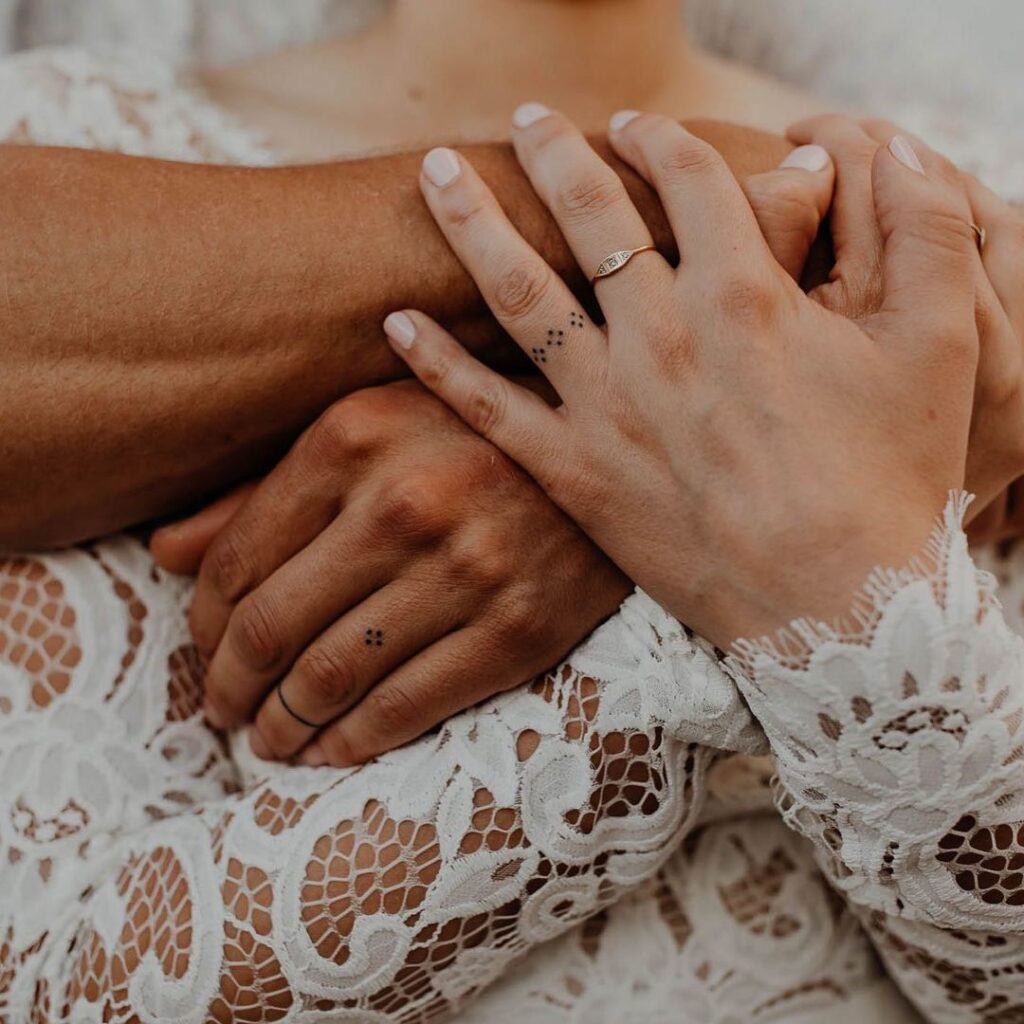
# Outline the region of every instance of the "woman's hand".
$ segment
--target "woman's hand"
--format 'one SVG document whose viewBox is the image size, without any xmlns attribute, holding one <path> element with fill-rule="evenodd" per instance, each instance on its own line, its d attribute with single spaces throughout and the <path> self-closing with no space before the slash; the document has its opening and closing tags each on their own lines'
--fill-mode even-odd
<svg viewBox="0 0 1024 1024">
<path fill-rule="evenodd" d="M 664 117 L 620 115 L 613 119 L 612 144 L 656 186 L 676 233 L 682 260 L 678 271 L 649 251 L 596 285 L 608 327 L 590 323 L 554 274 L 519 237 L 471 166 L 451 151 L 436 151 L 425 160 L 422 186 L 431 211 L 501 322 L 544 372 L 565 403 L 558 411 L 483 367 L 433 322 L 415 311 L 391 316 L 385 329 L 414 372 L 473 426 L 518 461 L 620 566 L 673 613 L 720 644 L 776 629 L 802 613 L 827 617 L 848 611 L 853 593 L 874 565 L 901 565 L 922 547 L 948 491 L 963 484 L 978 344 L 974 315 L 979 260 L 970 225 L 971 211 L 958 176 L 929 150 L 898 136 L 877 153 L 872 182 L 884 257 L 882 299 L 878 313 L 855 324 L 809 300 L 771 258 L 746 200 L 716 152 Z M 513 139 L 522 164 L 588 274 L 615 250 L 645 246 L 651 239 L 616 178 L 568 121 L 533 107 L 520 120 Z"/>
<path fill-rule="evenodd" d="M 1020 486 L 1011 487 L 1024 473 L 1024 215 L 968 174 L 961 178 L 972 209 L 971 219 L 985 234 L 981 261 L 976 264 L 976 295 L 980 350 L 965 486 L 978 497 L 970 517 L 973 540 L 996 539 L 1021 532 L 1021 504 L 1016 499 Z M 871 169 L 878 149 L 900 131 L 892 122 L 830 115 L 798 123 L 787 133 L 793 142 L 826 148 L 835 162 L 837 185 L 830 221 L 837 260 L 829 281 L 811 294 L 826 308 L 857 318 L 877 314 L 882 300 L 880 269 L 885 258 L 875 212 Z M 953 166 L 939 158 L 947 175 L 954 174 Z"/>
<path fill-rule="evenodd" d="M 352 765 L 413 739 L 452 714 L 520 683 L 549 668 L 615 610 L 631 589 L 627 580 L 523 472 L 415 382 L 364 391 L 339 403 L 325 414 L 256 490 L 200 514 L 200 521 L 169 528 L 188 537 L 217 532 L 203 560 L 190 619 L 199 649 L 212 657 L 206 681 L 208 718 L 221 727 L 235 727 L 255 717 L 252 748 L 264 758 L 289 758 L 305 748 L 309 764 Z M 166 533 L 153 539 L 156 552 L 176 550 Z M 222 531 L 221 520 L 244 502 Z"/>
</svg>

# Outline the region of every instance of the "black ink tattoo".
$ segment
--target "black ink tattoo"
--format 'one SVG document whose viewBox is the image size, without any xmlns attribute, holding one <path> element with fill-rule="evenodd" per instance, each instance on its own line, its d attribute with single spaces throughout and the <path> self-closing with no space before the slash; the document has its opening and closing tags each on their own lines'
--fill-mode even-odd
<svg viewBox="0 0 1024 1024">
<path fill-rule="evenodd" d="M 531 348 L 531 358 L 539 365 L 548 363 L 548 350 L 564 347 L 566 341 L 566 333 L 564 329 L 553 328 L 548 330 L 544 345 Z M 582 329 L 585 324 L 582 314 L 574 311 L 569 315 L 569 329 Z"/>
<path fill-rule="evenodd" d="M 365 645 L 368 647 L 375 647 L 379 648 L 384 646 L 385 635 L 382 629 L 367 629 L 365 635 Z"/>
</svg>

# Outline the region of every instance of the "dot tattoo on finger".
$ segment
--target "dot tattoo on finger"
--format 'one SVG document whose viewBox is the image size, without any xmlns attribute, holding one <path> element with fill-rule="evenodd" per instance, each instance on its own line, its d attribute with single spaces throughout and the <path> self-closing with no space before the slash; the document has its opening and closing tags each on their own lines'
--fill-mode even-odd
<svg viewBox="0 0 1024 1024">
<path fill-rule="evenodd" d="M 583 329 L 585 322 L 581 313 L 574 311 L 570 314 L 569 321 L 569 326 L 573 329 Z"/>
<path fill-rule="evenodd" d="M 379 648 L 384 646 L 385 635 L 382 629 L 366 629 L 365 638 L 365 646 Z"/>
</svg>

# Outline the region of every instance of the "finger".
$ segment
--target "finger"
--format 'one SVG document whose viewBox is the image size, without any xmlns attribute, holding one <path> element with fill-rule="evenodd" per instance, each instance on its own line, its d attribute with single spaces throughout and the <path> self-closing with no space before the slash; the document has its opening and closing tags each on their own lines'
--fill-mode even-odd
<svg viewBox="0 0 1024 1024">
<path fill-rule="evenodd" d="M 975 317 L 978 254 L 970 224 L 971 211 L 957 169 L 920 142 L 914 145 L 904 136 L 897 135 L 875 155 L 873 176 L 876 210 L 883 243 L 883 308 L 871 326 L 877 335 L 879 326 L 888 337 L 899 336 L 903 350 L 915 358 L 933 356 L 938 349 L 950 355 L 957 351 L 971 362 L 971 387 L 978 350 Z"/>
<path fill-rule="evenodd" d="M 251 592 L 233 609 L 223 636 L 211 660 L 206 679 L 205 717 L 218 728 L 233 728 L 251 719 L 272 684 L 287 672 L 301 652 L 332 623 L 387 583 L 402 552 L 368 524 L 380 521 L 380 512 L 355 507 Z"/>
<path fill-rule="evenodd" d="M 748 177 L 743 187 L 768 246 L 776 260 L 795 281 L 800 282 L 811 249 L 818 236 L 821 224 L 827 214 L 832 201 L 834 184 L 834 166 L 827 152 L 819 146 L 804 146 L 793 150 L 778 169 Z"/>
<path fill-rule="evenodd" d="M 486 647 L 481 641 L 478 629 L 467 628 L 448 635 L 382 681 L 351 712 L 323 731 L 301 756 L 307 764 L 346 767 L 363 763 L 373 757 L 408 743 L 446 719 L 485 698 L 523 683 L 546 666 L 517 666 L 507 657 L 499 668 L 493 659 L 483 659 L 479 652 Z"/>
<path fill-rule="evenodd" d="M 980 251 L 984 269 L 1001 306 L 1018 331 L 1024 330 L 1024 213 L 1013 207 L 972 175 L 963 175 L 975 223 L 985 231 L 985 241 Z"/>
<path fill-rule="evenodd" d="M 198 572 L 204 555 L 215 538 L 226 526 L 257 488 L 257 483 L 250 483 L 237 488 L 193 515 L 158 529 L 151 535 L 149 547 L 156 563 L 165 571 L 179 575 L 194 576 Z"/>
<path fill-rule="evenodd" d="M 566 118 L 535 102 L 522 105 L 514 114 L 513 142 L 519 161 L 541 199 L 550 210 L 584 273 L 592 279 L 604 261 L 614 253 L 654 245 L 648 227 L 629 197 L 620 177 L 598 156 L 581 132 Z M 616 309 L 624 315 L 646 306 L 659 281 L 666 290 L 673 279 L 667 262 L 654 250 L 637 255 L 644 262 L 644 273 L 640 276 L 625 270 L 596 281 L 596 294 L 607 316 Z"/>
<path fill-rule="evenodd" d="M 288 759 L 309 743 L 316 733 L 361 700 L 372 687 L 434 642 L 462 624 L 461 617 L 470 615 L 471 607 L 457 608 L 457 602 L 423 601 L 423 586 L 406 579 L 392 583 L 377 591 L 322 633 L 298 659 L 289 673 L 265 700 L 258 713 L 250 739 L 254 753 L 263 759 Z"/>
<path fill-rule="evenodd" d="M 665 116 L 623 111 L 613 116 L 610 123 L 610 141 L 615 151 L 657 190 L 675 235 L 684 269 L 688 261 L 709 262 L 717 267 L 725 259 L 736 259 L 739 253 L 748 267 L 762 256 L 767 260 L 769 254 L 749 205 L 739 185 L 723 159 L 712 146 L 687 131 L 677 122 Z"/>
<path fill-rule="evenodd" d="M 390 315 L 385 322 L 384 329 L 395 351 L 409 366 L 418 379 L 471 427 L 539 479 L 550 469 L 565 420 L 539 396 L 487 368 L 466 351 L 455 339 L 424 314 L 410 310 Z"/>
<path fill-rule="evenodd" d="M 591 322 L 565 284 L 523 238 L 507 218 L 489 188 L 467 161 L 450 149 L 434 149 L 424 159 L 420 185 L 430 210 L 456 255 L 473 278 L 497 320 L 543 372 L 565 400 L 568 396 L 563 388 L 570 387 L 591 372 L 605 346 L 604 335 Z"/>
<path fill-rule="evenodd" d="M 281 463 L 268 476 L 223 531 L 216 536 L 203 559 L 189 615 L 192 636 L 201 651 L 210 656 L 221 641 L 228 622 L 237 604 L 323 531 L 338 514 L 341 501 L 338 483 L 342 468 L 354 466 L 369 445 L 372 426 L 358 415 L 358 407 L 342 401 L 323 414 L 303 435 Z"/>
<path fill-rule="evenodd" d="M 882 240 L 875 211 L 872 177 L 873 160 L 880 144 L 854 119 L 839 115 L 827 115 L 805 121 L 791 127 L 786 135 L 795 143 L 820 145 L 830 153 L 836 168 L 836 186 L 830 221 L 835 261 L 829 284 L 818 290 L 815 297 L 827 308 L 848 316 L 861 316 L 876 312 L 881 304 L 881 280 Z"/>
</svg>

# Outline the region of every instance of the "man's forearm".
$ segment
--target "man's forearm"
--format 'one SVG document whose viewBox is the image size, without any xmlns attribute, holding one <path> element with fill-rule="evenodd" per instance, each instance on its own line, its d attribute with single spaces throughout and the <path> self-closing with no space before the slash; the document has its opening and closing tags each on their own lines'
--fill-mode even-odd
<svg viewBox="0 0 1024 1024">
<path fill-rule="evenodd" d="M 422 203 L 417 184 L 419 154 L 311 167 L 268 169 L 199 167 L 76 151 L 10 147 L 0 149 L 0 383 L 4 421 L 0 542 L 4 547 L 49 546 L 95 536 L 169 512 L 256 471 L 326 406 L 347 392 L 404 375 L 380 333 L 380 321 L 392 309 L 413 305 L 432 314 L 492 361 L 514 363 L 514 350 L 503 342 L 467 275 L 447 247 Z M 586 286 L 554 225 L 528 185 L 508 146 L 466 148 L 528 240 L 583 294 Z M 788 146 L 771 135 L 705 126 L 740 174 L 776 164 Z M 623 173 L 663 250 L 673 244 L 653 195 L 632 174 Z"/>
</svg>

